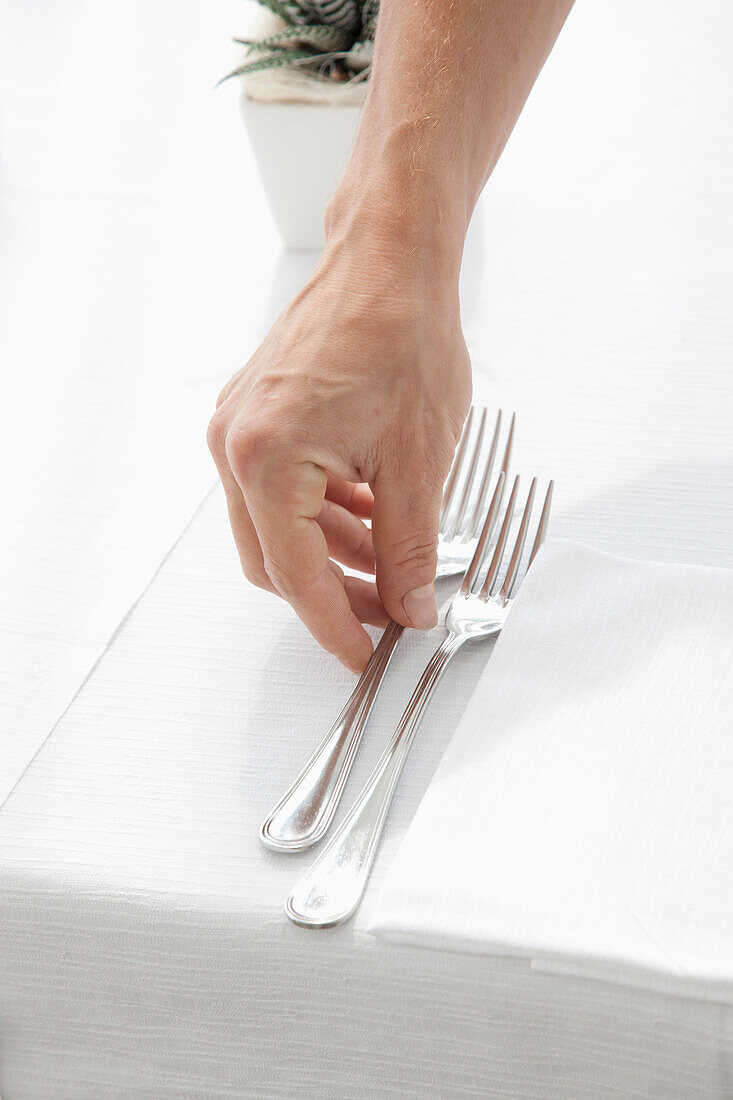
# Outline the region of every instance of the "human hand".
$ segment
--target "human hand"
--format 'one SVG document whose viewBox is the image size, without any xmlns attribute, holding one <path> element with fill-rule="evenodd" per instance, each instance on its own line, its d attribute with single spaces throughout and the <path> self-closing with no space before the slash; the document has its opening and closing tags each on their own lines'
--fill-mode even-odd
<svg viewBox="0 0 733 1100">
<path fill-rule="evenodd" d="M 209 427 L 209 445 L 225 489 L 230 520 L 245 575 L 253 583 L 287 599 L 318 642 L 354 671 L 362 670 L 373 648 L 361 622 L 384 624 L 388 615 L 404 625 L 428 629 L 438 621 L 433 584 L 436 566 L 438 519 L 443 486 L 470 402 L 470 364 L 460 325 L 456 278 L 444 276 L 443 266 L 397 237 L 351 229 L 329 233 L 329 244 L 307 285 L 286 308 L 248 364 L 224 387 Z M 376 584 L 345 577 L 337 563 L 376 574 Z M 362 521 L 372 515 L 372 531 Z"/>
</svg>

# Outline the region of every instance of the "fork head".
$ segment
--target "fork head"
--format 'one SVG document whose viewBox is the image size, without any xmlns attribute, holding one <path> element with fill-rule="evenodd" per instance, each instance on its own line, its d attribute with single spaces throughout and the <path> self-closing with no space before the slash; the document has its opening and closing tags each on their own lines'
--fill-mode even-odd
<svg viewBox="0 0 733 1100">
<path fill-rule="evenodd" d="M 501 473 L 473 555 L 458 592 L 451 603 L 446 619 L 446 625 L 450 632 L 458 635 L 487 636 L 498 633 L 504 625 L 519 581 L 519 572 L 530 523 L 536 488 L 537 478 L 532 481 L 508 564 L 502 574 L 502 564 L 510 530 L 519 489 L 519 477 L 515 477 L 510 497 L 488 569 L 482 583 L 481 575 L 489 549 L 491 537 L 500 510 L 505 478 Z M 550 480 L 527 566 L 528 571 L 545 537 L 549 520 L 554 483 Z"/>
<path fill-rule="evenodd" d="M 502 418 L 501 409 L 497 414 L 488 453 L 482 462 L 481 454 L 487 423 L 487 408 L 482 408 L 477 432 L 471 446 L 469 446 L 475 410 L 472 406 L 467 417 L 451 470 L 444 489 L 440 519 L 437 577 L 442 577 L 459 573 L 466 567 L 477 544 L 484 515 L 485 505 L 498 448 Z M 516 414 L 512 414 L 509 430 L 503 454 L 501 469 L 504 475 L 503 484 L 506 484 L 511 456 Z M 478 474 L 481 478 L 477 494 L 472 496 Z"/>
</svg>

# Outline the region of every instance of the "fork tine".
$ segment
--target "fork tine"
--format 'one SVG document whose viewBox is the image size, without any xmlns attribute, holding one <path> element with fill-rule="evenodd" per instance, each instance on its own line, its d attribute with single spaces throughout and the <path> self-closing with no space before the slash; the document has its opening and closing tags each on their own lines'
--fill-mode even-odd
<svg viewBox="0 0 733 1100">
<path fill-rule="evenodd" d="M 536 477 L 532 480 L 518 534 L 499 596 L 505 600 L 510 598 L 515 584 L 524 547 L 533 505 L 537 481 Z"/>
<path fill-rule="evenodd" d="M 471 406 L 463 428 L 462 434 L 457 448 L 449 475 L 444 488 L 440 518 L 440 528 L 444 527 L 452 500 L 471 428 L 473 413 L 473 406 Z"/>
<path fill-rule="evenodd" d="M 484 435 L 487 413 L 487 407 L 483 407 L 477 435 L 474 444 L 459 506 L 447 537 L 452 538 L 456 536 L 460 529 L 466 510 L 474 481 Z"/>
<path fill-rule="evenodd" d="M 505 490 L 508 483 L 516 417 L 516 413 L 512 413 L 512 416 L 505 446 L 501 469 L 505 476 L 504 485 Z M 486 486 L 482 485 L 481 491 L 479 495 L 479 502 L 477 506 L 477 519 L 475 524 L 473 533 L 475 535 L 483 506 L 483 497 L 485 497 L 486 490 L 489 478 L 486 477 Z M 495 450 L 498 442 L 499 428 L 502 414 L 500 409 L 497 419 L 497 423 L 495 431 L 495 438 L 492 442 L 491 464 L 493 465 Z"/>
<path fill-rule="evenodd" d="M 512 491 L 506 510 L 503 523 L 486 578 L 479 594 L 482 599 L 488 598 L 500 567 L 513 515 L 520 479 L 517 475 L 514 480 Z"/>
<path fill-rule="evenodd" d="M 465 537 L 471 538 L 476 536 L 484 514 L 484 505 L 493 469 L 497 449 L 503 410 L 498 410 L 493 434 L 474 510 L 469 521 L 465 526 L 463 533 Z"/>
<path fill-rule="evenodd" d="M 538 551 L 545 539 L 548 525 L 554 486 L 554 481 L 550 479 L 535 539 L 532 548 L 527 569 L 529 570 Z"/>
<path fill-rule="evenodd" d="M 487 551 L 488 544 L 493 532 L 500 509 L 504 490 L 505 476 L 503 470 L 499 475 L 490 506 L 475 550 L 460 586 L 460 594 L 468 595 L 481 568 Z"/>
<path fill-rule="evenodd" d="M 501 470 L 505 473 L 505 477 L 508 479 L 512 451 L 516 417 L 516 412 L 513 411 L 505 448 Z"/>
</svg>

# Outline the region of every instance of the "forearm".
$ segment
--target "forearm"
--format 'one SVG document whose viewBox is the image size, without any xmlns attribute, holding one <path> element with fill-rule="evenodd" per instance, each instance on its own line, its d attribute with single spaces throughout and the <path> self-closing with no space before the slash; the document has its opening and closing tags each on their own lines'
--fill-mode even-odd
<svg viewBox="0 0 733 1100">
<path fill-rule="evenodd" d="M 429 252 L 447 272 L 456 274 L 467 226 L 479 194 L 499 158 L 535 80 L 572 5 L 572 0 L 382 0 L 370 88 L 356 145 L 329 213 L 329 237 L 381 231 L 394 234 L 398 247 Z"/>
</svg>

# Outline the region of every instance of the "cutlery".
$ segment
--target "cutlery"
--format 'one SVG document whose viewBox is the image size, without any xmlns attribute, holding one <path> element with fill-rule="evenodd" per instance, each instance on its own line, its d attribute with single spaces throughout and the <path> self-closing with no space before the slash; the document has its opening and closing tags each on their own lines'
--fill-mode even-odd
<svg viewBox="0 0 733 1100">
<path fill-rule="evenodd" d="M 446 618 L 447 636 L 431 659 L 421 677 L 392 739 L 347 817 L 311 867 L 296 885 L 286 903 L 286 914 L 297 924 L 307 927 L 330 927 L 343 921 L 353 914 L 362 898 L 394 792 L 417 729 L 432 694 L 452 658 L 467 641 L 495 637 L 499 634 L 511 610 L 536 491 L 536 478 L 532 481 L 511 556 L 499 588 L 499 577 L 519 486 L 519 478 L 515 479 L 502 525 L 485 579 L 479 587 L 480 575 L 500 508 L 504 477 L 502 472 L 473 555 L 458 591 L 451 603 Z M 528 563 L 528 570 L 545 536 L 551 504 L 553 485 L 550 481 Z"/>
<path fill-rule="evenodd" d="M 318 843 L 329 827 L 339 802 L 365 726 L 391 659 L 404 628 L 391 619 L 368 664 L 351 695 L 324 739 L 289 789 L 266 818 L 260 829 L 260 839 L 267 847 L 282 851 L 298 851 Z M 477 495 L 472 507 L 472 491 L 479 469 L 488 411 L 483 408 L 473 445 L 469 448 L 474 411 L 471 407 L 444 490 L 440 518 L 436 579 L 458 574 L 464 571 L 475 550 L 499 441 L 502 413 L 498 412 Z M 507 478 L 513 441 L 515 418 L 512 414 L 501 467 Z"/>
</svg>

